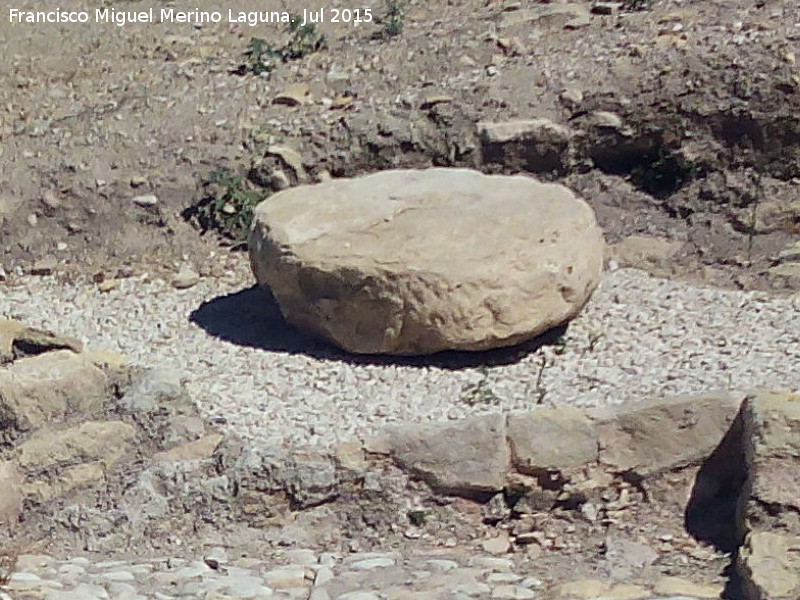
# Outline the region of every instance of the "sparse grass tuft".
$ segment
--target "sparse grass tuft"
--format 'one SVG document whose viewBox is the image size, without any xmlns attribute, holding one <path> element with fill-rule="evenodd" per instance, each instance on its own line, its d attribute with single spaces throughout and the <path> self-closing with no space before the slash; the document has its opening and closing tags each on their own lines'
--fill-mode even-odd
<svg viewBox="0 0 800 600">
<path fill-rule="evenodd" d="M 386 0 L 384 14 L 376 20 L 382 26 L 380 31 L 376 33 L 376 38 L 385 39 L 398 36 L 402 34 L 404 28 L 405 14 L 405 2 L 402 0 Z"/>
<path fill-rule="evenodd" d="M 325 35 L 321 33 L 317 30 L 317 25 L 313 23 L 300 24 L 302 19 L 295 14 L 289 24 L 290 37 L 287 43 L 281 51 L 283 60 L 287 61 L 301 59 L 308 55 L 327 48 L 327 41 Z"/>
<path fill-rule="evenodd" d="M 421 527 L 425 525 L 429 517 L 428 511 L 423 510 L 419 509 L 416 509 L 407 511 L 407 517 L 412 526 Z"/>
<path fill-rule="evenodd" d="M 622 10 L 629 11 L 641 11 L 650 9 L 654 0 L 622 0 Z"/>
<path fill-rule="evenodd" d="M 489 383 L 488 374 L 488 368 L 479 366 L 478 370 L 481 375 L 481 379 L 473 384 L 468 384 L 463 386 L 460 401 L 468 406 L 487 405 L 495 406 L 500 404 L 500 398 L 494 391 Z"/>
<path fill-rule="evenodd" d="M 327 41 L 325 35 L 318 31 L 316 23 L 307 23 L 301 26 L 302 18 L 294 14 L 288 25 L 289 40 L 282 46 L 276 47 L 262 38 L 255 37 L 251 38 L 248 48 L 244 51 L 245 61 L 236 68 L 233 72 L 239 75 L 251 74 L 256 75 L 271 74 L 279 63 L 301 59 L 313 53 L 327 48 Z"/>
<path fill-rule="evenodd" d="M 253 216 L 255 207 L 270 194 L 262 190 L 257 190 L 244 176 L 222 169 L 213 172 L 201 182 L 202 200 L 184 212 L 184 216 L 205 232 L 211 230 L 239 245 L 246 242 Z"/>
<path fill-rule="evenodd" d="M 582 354 L 589 353 L 593 353 L 597 347 L 599 343 L 605 335 L 602 331 L 592 330 L 589 333 L 588 342 L 587 346 Z"/>
<path fill-rule="evenodd" d="M 763 151 L 759 151 L 758 141 L 746 135 L 743 145 L 743 150 L 750 156 L 751 166 L 747 169 L 748 185 L 743 195 L 743 205 L 750 208 L 749 218 L 746 229 L 747 237 L 747 264 L 752 263 L 753 251 L 755 237 L 758 233 L 758 212 L 760 204 L 766 196 L 763 178 L 764 174 L 768 172 L 767 158 Z"/>
<path fill-rule="evenodd" d="M 758 215 L 759 204 L 765 196 L 763 180 L 760 168 L 750 171 L 750 184 L 751 188 L 748 192 L 750 203 L 750 216 L 747 228 L 747 263 L 750 264 L 752 260 L 754 241 L 757 233 Z"/>
<path fill-rule="evenodd" d="M 248 74 L 259 75 L 271 73 L 280 59 L 280 53 L 276 50 L 265 39 L 254 37 L 251 39 L 247 49 L 244 53 L 246 60 L 233 71 L 237 74 L 242 75 Z"/>
</svg>

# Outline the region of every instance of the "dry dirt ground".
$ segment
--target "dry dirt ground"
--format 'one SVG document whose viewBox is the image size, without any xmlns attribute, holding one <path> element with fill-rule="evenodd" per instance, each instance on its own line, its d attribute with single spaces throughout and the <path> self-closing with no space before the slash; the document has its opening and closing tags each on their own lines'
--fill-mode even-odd
<svg viewBox="0 0 800 600">
<path fill-rule="evenodd" d="M 579 0 L 570 5 L 519 0 L 439 0 L 406 2 L 401 34 L 387 37 L 384 0 L 291 2 L 290 12 L 325 9 L 326 47 L 290 60 L 276 59 L 270 73 L 253 74 L 253 59 L 244 55 L 254 36 L 280 49 L 292 39 L 285 24 L 227 23 L 227 11 L 254 10 L 252 4 L 233 0 L 159 1 L 79 0 L 69 10 L 180 10 L 221 11 L 222 23 L 72 24 L 11 24 L 8 9 L 53 10 L 50 0 L 15 0 L 0 11 L 0 276 L 23 279 L 40 263 L 55 260 L 55 270 L 69 280 L 157 270 L 175 271 L 186 262 L 210 277 L 245 259 L 210 231 L 203 236 L 185 217 L 204 196 L 203 182 L 218 168 L 249 176 L 255 190 L 394 167 L 470 166 L 493 172 L 527 172 L 568 185 L 592 203 L 611 243 L 635 233 L 678 241 L 681 250 L 660 273 L 736 287 L 783 291 L 800 289 L 800 278 L 767 274 L 780 253 L 800 239 L 800 6 L 795 0 L 657 0 L 642 10 L 592 14 L 592 3 Z M 493 156 L 476 138 L 475 123 L 541 117 L 583 132 L 570 156 Z M 372 11 L 373 23 L 332 23 L 334 8 Z M 277 144 L 299 152 L 303 165 L 269 151 Z M 275 98 L 295 83 L 309 86 L 296 100 Z M 262 0 L 257 10 L 288 10 L 276 0 Z M 134 197 L 155 194 L 156 204 L 136 203 Z"/>
<path fill-rule="evenodd" d="M 253 36 L 282 49 L 291 38 L 286 24 L 228 23 L 228 11 L 253 10 L 252 3 L 215 0 L 178 2 L 87 0 L 69 7 L 76 10 L 114 9 L 117 13 L 162 8 L 221 12 L 221 23 L 11 24 L 6 7 L 0 17 L 0 234 L 3 268 L 30 270 L 36 261 L 57 259 L 60 271 L 74 275 L 165 267 L 187 260 L 211 275 L 232 257 L 217 250 L 213 234 L 202 239 L 181 215 L 202 197 L 201 183 L 221 167 L 267 186 L 279 186 L 269 170 L 279 159 L 265 155 L 270 144 L 284 144 L 301 153 L 301 176 L 288 169 L 290 183 L 327 175 L 351 175 L 394 166 L 457 165 L 504 172 L 526 171 L 563 182 L 588 198 L 612 242 L 631 234 L 661 235 L 682 245 L 669 271 L 740 287 L 796 288 L 799 279 L 761 275 L 800 234 L 800 67 L 800 6 L 788 0 L 689 0 L 653 3 L 645 10 L 588 15 L 592 3 L 542 4 L 528 0 L 403 2 L 402 33 L 386 37 L 385 0 L 290 4 L 291 13 L 325 8 L 325 48 L 293 60 L 276 60 L 270 74 L 236 73 Z M 475 137 L 475 122 L 544 117 L 583 132 L 576 156 L 492 157 Z M 336 9 L 371 9 L 373 23 L 332 23 Z M 274 102 L 277 94 L 295 83 L 310 86 L 298 106 Z M 20 10 L 53 9 L 45 0 L 19 0 L 12 6 Z M 155 193 L 156 206 L 138 206 L 133 197 Z M 288 10 L 275 0 L 264 0 L 258 10 Z M 597 122 L 595 111 L 611 112 L 611 122 Z"/>
</svg>

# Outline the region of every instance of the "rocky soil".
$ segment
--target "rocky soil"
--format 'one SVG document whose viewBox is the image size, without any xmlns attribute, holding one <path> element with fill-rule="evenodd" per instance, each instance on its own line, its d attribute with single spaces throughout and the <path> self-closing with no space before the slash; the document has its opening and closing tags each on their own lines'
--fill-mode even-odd
<svg viewBox="0 0 800 600">
<path fill-rule="evenodd" d="M 206 272 L 217 273 L 225 259 L 213 253 L 213 239 L 204 245 L 180 215 L 199 200 L 198 182 L 220 167 L 240 172 L 269 189 L 319 177 L 349 175 L 395 166 L 462 165 L 503 172 L 527 171 L 566 183 L 592 203 L 611 242 L 635 234 L 665 237 L 680 244 L 669 270 L 744 288 L 797 288 L 791 250 L 798 233 L 798 52 L 800 11 L 794 2 L 705 1 L 654 2 L 649 10 L 591 9 L 591 5 L 464 1 L 443 3 L 408 3 L 400 36 L 379 38 L 386 25 L 322 23 L 328 49 L 284 63 L 261 75 L 231 73 L 248 60 L 243 54 L 254 35 L 279 48 L 290 38 L 285 26 L 235 23 L 161 24 L 14 25 L 2 20 L 3 68 L 0 174 L 4 269 L 29 271 L 38 261 L 57 264 L 63 273 L 116 275 L 148 262 L 170 269 L 187 260 Z M 546 118 L 563 128 L 546 137 L 507 145 L 482 137 L 476 123 Z M 41 9 L 47 3 L 22 0 L 18 9 Z M 379 17 L 387 7 L 374 1 L 363 4 Z M 221 8 L 204 0 L 191 5 L 202 12 Z M 139 2 L 114 2 L 116 10 L 141 8 Z M 92 10 L 102 3 L 90 0 L 79 5 Z M 284 10 L 275 1 L 263 7 Z"/>
<path fill-rule="evenodd" d="M 512 548 L 491 508 L 507 508 L 507 498 L 443 498 L 393 465 L 365 480 L 361 501 L 299 510 L 297 505 L 209 510 L 225 454 L 192 445 L 200 461 L 147 462 L 169 448 L 160 437 L 179 430 L 214 447 L 222 435 L 277 452 L 271 459 L 303 473 L 304 460 L 291 458 L 301 445 L 312 453 L 396 422 L 439 420 L 569 402 L 591 407 L 661 393 L 698 393 L 713 388 L 797 388 L 796 292 L 800 287 L 800 6 L 790 0 L 658 0 L 637 11 L 614 3 L 439 0 L 405 3 L 401 34 L 389 37 L 384 23 L 320 24 L 326 46 L 258 73 L 246 52 L 254 36 L 285 49 L 293 34 L 280 24 L 206 23 L 20 25 L 0 14 L 0 315 L 81 338 L 92 348 L 120 350 L 140 365 L 178 368 L 154 377 L 142 398 L 181 396 L 187 418 L 164 429 L 135 421 L 119 402 L 138 378 L 103 380 L 103 401 L 59 425 L 82 441 L 93 436 L 80 421 L 119 422 L 103 434 L 128 445 L 139 462 L 106 480 L 104 461 L 48 456 L 44 436 L 34 457 L 63 461 L 67 483 L 101 480 L 108 485 L 27 512 L 29 520 L 9 529 L 0 567 L 18 573 L 0 594 L 14 598 L 269 597 L 360 599 L 415 597 L 716 598 L 730 577 L 731 547 L 715 547 L 688 533 L 677 497 L 668 507 L 636 503 L 625 537 L 591 536 L 578 548 L 584 522 L 570 511 L 541 517 L 542 540 Z M 564 341 L 500 356 L 447 356 L 422 364 L 358 364 L 286 328 L 252 282 L 238 241 L 198 231 L 218 169 L 243 176 L 240 188 L 261 196 L 292 185 L 393 167 L 469 166 L 490 173 L 526 173 L 567 185 L 592 205 L 611 245 L 608 277 Z M 131 529 L 123 501 L 151 498 L 153 482 L 185 501 L 172 512 L 151 503 L 152 529 Z M 151 2 L 80 0 L 73 9 L 140 10 Z M 244 2 L 199 0 L 185 10 L 249 10 Z M 263 408 L 242 410 L 242 388 L 268 390 Z M 264 329 L 219 317 L 235 312 L 265 320 Z M 17 0 L 18 10 L 53 10 L 46 0 Z M 389 5 L 369 0 L 360 5 L 383 17 Z M 3 460 L 23 441 L 3 439 Z M 670 488 L 688 495 L 693 474 Z M 285 11 L 277 0 L 265 0 L 259 9 Z M 294 393 L 278 385 L 285 379 L 297 382 Z M 292 11 L 320 6 L 298 1 Z M 253 336 L 269 333 L 269 348 Z M 326 8 L 357 8 L 336 1 Z M 96 368 L 110 369 L 107 354 Z"/>
<path fill-rule="evenodd" d="M 579 410 L 569 406 L 478 416 L 452 422 L 384 428 L 371 437 L 322 448 L 245 443 L 234 433 L 205 423 L 174 371 L 130 366 L 116 353 L 85 351 L 79 341 L 0 320 L 0 408 L 3 442 L 0 467 L 0 519 L 5 535 L 0 586 L 22 598 L 193 597 L 206 598 L 329 597 L 400 598 L 412 593 L 438 597 L 519 598 L 650 598 L 670 594 L 701 598 L 790 598 L 800 586 L 793 541 L 798 533 L 796 487 L 797 393 L 722 393 L 638 401 L 612 409 Z"/>
</svg>

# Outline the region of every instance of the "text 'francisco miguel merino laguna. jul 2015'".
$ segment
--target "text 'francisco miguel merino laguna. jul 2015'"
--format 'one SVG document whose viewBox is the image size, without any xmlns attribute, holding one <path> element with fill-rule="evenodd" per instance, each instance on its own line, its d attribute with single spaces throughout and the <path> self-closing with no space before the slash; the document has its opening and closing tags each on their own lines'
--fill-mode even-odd
<svg viewBox="0 0 800 600">
<path fill-rule="evenodd" d="M 7 14 L 9 23 L 23 25 L 28 24 L 69 23 L 107 23 L 122 26 L 134 23 L 154 24 L 159 23 L 241 23 L 251 26 L 274 23 L 288 23 L 298 20 L 300 24 L 329 22 L 336 23 L 372 23 L 373 17 L 369 8 L 319 8 L 314 10 L 304 9 L 296 14 L 285 11 L 237 11 L 232 9 L 204 11 L 198 10 L 182 11 L 171 8 L 156 8 L 151 7 L 140 11 L 120 10 L 109 8 L 95 9 L 91 11 L 70 11 L 58 9 L 41 11 L 33 11 L 9 8 Z"/>
</svg>

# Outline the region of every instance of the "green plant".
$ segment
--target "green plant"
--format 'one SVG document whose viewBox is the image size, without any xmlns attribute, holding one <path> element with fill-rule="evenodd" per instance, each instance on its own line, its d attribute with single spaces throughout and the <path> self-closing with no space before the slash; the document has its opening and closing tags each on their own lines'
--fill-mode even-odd
<svg viewBox="0 0 800 600">
<path fill-rule="evenodd" d="M 496 405 L 500 404 L 500 399 L 491 387 L 488 378 L 488 368 L 479 366 L 478 370 L 483 378 L 473 384 L 467 384 L 462 387 L 462 395 L 460 399 L 463 403 L 469 406 L 484 405 Z"/>
<path fill-rule="evenodd" d="M 752 263 L 752 254 L 755 236 L 757 234 L 758 212 L 759 205 L 765 194 L 760 166 L 750 172 L 751 189 L 748 193 L 750 204 L 750 216 L 747 231 L 748 240 L 747 247 L 747 262 Z"/>
<path fill-rule="evenodd" d="M 327 48 L 327 41 L 325 35 L 319 32 L 316 24 L 312 23 L 301 24 L 302 18 L 297 15 L 293 15 L 289 23 L 289 30 L 290 36 L 288 41 L 281 51 L 282 57 L 284 61 L 294 60 L 302 58 L 308 55 Z"/>
<path fill-rule="evenodd" d="M 185 212 L 184 216 L 194 223 L 203 231 L 214 230 L 223 237 L 240 244 L 245 242 L 252 222 L 255 207 L 269 195 L 262 190 L 256 190 L 244 176 L 232 173 L 224 168 L 213 172 L 201 182 L 202 199 Z"/>
<path fill-rule="evenodd" d="M 652 5 L 653 0 L 622 0 L 622 9 L 628 11 L 640 11 L 649 9 Z"/>
<path fill-rule="evenodd" d="M 593 353 L 600 341 L 605 335 L 603 332 L 593 330 L 589 332 L 588 341 L 587 347 L 585 352 Z"/>
<path fill-rule="evenodd" d="M 319 32 L 315 23 L 302 24 L 302 17 L 293 14 L 288 24 L 289 38 L 283 46 L 276 47 L 262 38 L 252 37 L 244 54 L 246 58 L 233 72 L 240 75 L 250 74 L 259 75 L 271 73 L 280 62 L 286 62 L 303 58 L 310 54 L 327 48 L 327 43 L 325 35 Z"/>
<path fill-rule="evenodd" d="M 401 0 L 386 0 L 384 13 L 377 21 L 383 26 L 376 36 L 384 39 L 399 36 L 402 32 L 404 28 L 405 12 L 405 3 Z"/>
<path fill-rule="evenodd" d="M 416 509 L 407 511 L 407 517 L 412 526 L 419 527 L 424 526 L 429 516 L 428 512 L 424 510 Z"/>
<path fill-rule="evenodd" d="M 243 53 L 246 57 L 245 62 L 239 65 L 234 72 L 240 75 L 251 73 L 255 75 L 261 75 L 265 73 L 270 73 L 274 70 L 276 63 L 281 57 L 280 52 L 262 38 L 252 37 L 247 49 Z"/>
</svg>

